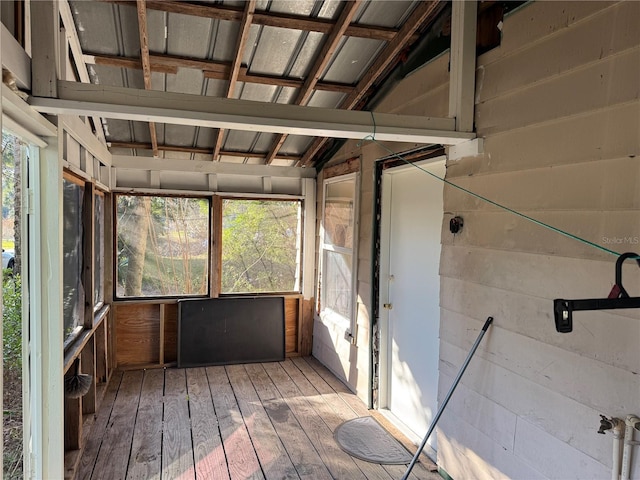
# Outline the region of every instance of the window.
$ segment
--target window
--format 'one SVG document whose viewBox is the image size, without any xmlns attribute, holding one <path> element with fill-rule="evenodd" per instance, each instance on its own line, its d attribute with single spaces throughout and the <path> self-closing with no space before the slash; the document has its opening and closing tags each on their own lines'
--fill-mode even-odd
<svg viewBox="0 0 640 480">
<path fill-rule="evenodd" d="M 292 292 L 300 290 L 301 219 L 301 201 L 224 199 L 222 203 L 222 293 L 245 293 Z"/>
<path fill-rule="evenodd" d="M 320 294 L 320 303 L 319 310 L 322 318 L 330 318 L 338 322 L 347 323 L 350 329 L 353 316 L 354 306 L 355 260 L 356 262 L 355 247 L 357 204 L 355 195 L 357 179 L 356 174 L 351 174 L 325 180 L 324 185 L 324 199 L 321 231 L 320 278 L 319 282 Z"/>
<path fill-rule="evenodd" d="M 208 293 L 210 203 L 209 198 L 117 195 L 116 201 L 117 266 L 116 271 L 117 282 L 116 293 L 118 297 L 201 296 Z"/>
<path fill-rule="evenodd" d="M 104 247 L 104 213 L 105 195 L 101 192 L 94 193 L 94 310 L 101 308 L 104 303 L 104 256 L 105 252 Z"/>
<path fill-rule="evenodd" d="M 83 263 L 83 217 L 84 183 L 69 175 L 64 175 L 63 182 L 63 301 L 64 325 L 64 343 L 65 347 L 71 343 L 82 329 L 84 322 L 84 312 L 85 294 L 82 283 Z"/>
<path fill-rule="evenodd" d="M 3 326 L 2 331 L 3 353 L 2 359 L 4 396 L 2 400 L 3 408 L 3 466 L 4 478 L 23 478 L 23 411 L 26 419 L 29 411 L 29 363 L 28 359 L 29 327 L 27 258 L 28 248 L 27 226 L 28 222 L 27 214 L 22 201 L 24 189 L 27 185 L 27 166 L 30 160 L 29 147 L 18 137 L 7 131 L 2 131 L 2 270 L 2 308 Z"/>
</svg>

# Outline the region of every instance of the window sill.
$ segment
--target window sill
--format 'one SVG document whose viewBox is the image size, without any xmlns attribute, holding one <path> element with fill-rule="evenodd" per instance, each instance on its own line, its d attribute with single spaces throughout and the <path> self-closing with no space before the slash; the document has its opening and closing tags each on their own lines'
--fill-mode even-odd
<svg viewBox="0 0 640 480">
<path fill-rule="evenodd" d="M 345 317 L 331 310 L 322 310 L 318 316 L 319 320 L 323 323 L 327 325 L 331 325 L 344 328 L 346 331 L 350 331 L 351 327 L 351 321 Z"/>
</svg>

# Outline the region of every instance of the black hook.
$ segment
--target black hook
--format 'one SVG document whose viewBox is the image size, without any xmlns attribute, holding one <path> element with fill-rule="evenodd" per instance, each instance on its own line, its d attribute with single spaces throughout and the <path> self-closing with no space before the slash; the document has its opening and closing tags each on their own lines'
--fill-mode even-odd
<svg viewBox="0 0 640 480">
<path fill-rule="evenodd" d="M 622 265 L 624 261 L 633 257 L 637 262 L 640 267 L 640 256 L 637 254 L 632 252 L 628 252 L 619 256 L 616 262 L 615 280 L 615 284 L 610 293 L 608 298 L 629 298 L 629 296 L 622 284 Z"/>
<path fill-rule="evenodd" d="M 572 331 L 572 311 L 621 309 L 634 308 L 640 308 L 640 297 L 630 297 L 622 285 L 622 265 L 625 260 L 632 258 L 636 260 L 640 267 L 640 256 L 636 253 L 628 252 L 619 256 L 616 262 L 615 283 L 607 299 L 582 299 L 576 300 L 554 299 L 554 313 L 556 330 L 561 333 L 567 333 Z"/>
</svg>

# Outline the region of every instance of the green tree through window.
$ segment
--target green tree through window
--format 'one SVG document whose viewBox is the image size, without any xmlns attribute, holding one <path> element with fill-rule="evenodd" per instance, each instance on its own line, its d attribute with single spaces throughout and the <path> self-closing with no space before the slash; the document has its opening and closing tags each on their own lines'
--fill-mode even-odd
<svg viewBox="0 0 640 480">
<path fill-rule="evenodd" d="M 132 196 L 128 195 L 118 195 L 116 199 L 117 221 L 117 296 L 122 297 L 143 297 L 204 295 L 208 294 L 209 235 L 210 201 L 206 198 Z"/>
<path fill-rule="evenodd" d="M 293 292 L 299 290 L 300 264 L 300 213 L 301 201 L 225 199 L 223 203 L 222 262 L 222 293 L 233 293 Z"/>
</svg>

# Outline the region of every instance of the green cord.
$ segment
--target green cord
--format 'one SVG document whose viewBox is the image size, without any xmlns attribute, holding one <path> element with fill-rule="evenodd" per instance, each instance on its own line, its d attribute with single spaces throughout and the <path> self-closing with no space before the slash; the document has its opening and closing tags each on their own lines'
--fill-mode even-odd
<svg viewBox="0 0 640 480">
<path fill-rule="evenodd" d="M 375 139 L 375 127 L 373 135 L 369 135 L 363 138 L 358 147 L 367 140 L 371 140 L 397 158 L 431 176 L 453 187 L 485 202 L 518 216 L 538 225 L 546 228 L 567 237 L 578 241 L 612 255 L 619 256 L 622 254 L 575 235 L 519 212 L 460 186 L 455 184 L 448 180 L 440 177 L 407 160 L 397 153 L 393 151 Z"/>
<path fill-rule="evenodd" d="M 372 128 L 373 126 L 372 134 L 366 136 L 360 141 L 355 145 L 359 148 L 368 140 L 378 143 L 375 137 L 376 131 L 376 124 L 374 115 L 373 111 L 370 111 L 370 113 L 372 121 Z"/>
</svg>

